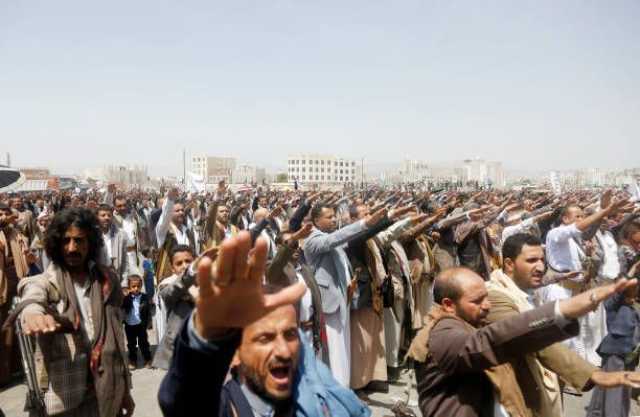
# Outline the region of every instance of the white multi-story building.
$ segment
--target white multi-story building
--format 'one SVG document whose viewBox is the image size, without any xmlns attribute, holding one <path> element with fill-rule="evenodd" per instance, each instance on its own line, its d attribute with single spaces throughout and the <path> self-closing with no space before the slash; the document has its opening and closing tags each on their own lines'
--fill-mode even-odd
<svg viewBox="0 0 640 417">
<path fill-rule="evenodd" d="M 464 168 L 462 168 L 453 164 L 449 165 L 444 165 L 443 164 L 436 166 L 432 166 L 430 172 L 430 181 L 437 184 L 448 182 L 454 182 L 452 183 L 460 182 L 464 181 L 466 177 Z"/>
<path fill-rule="evenodd" d="M 501 162 L 491 161 L 487 161 L 480 159 L 463 160 L 463 167 L 465 171 L 465 181 L 476 181 L 481 184 L 490 184 L 495 187 L 504 187 L 506 183 L 504 172 Z"/>
<path fill-rule="evenodd" d="M 228 183 L 232 182 L 233 173 L 236 167 L 236 159 L 228 157 L 220 157 L 201 155 L 192 156 L 191 167 L 191 172 L 205 179 L 205 183 L 210 184 L 215 184 L 223 180 Z"/>
<path fill-rule="evenodd" d="M 400 174 L 403 182 L 414 182 L 425 181 L 430 178 L 430 170 L 428 164 L 424 161 L 404 159 L 400 170 Z"/>
<path fill-rule="evenodd" d="M 266 180 L 266 170 L 263 168 L 258 168 L 254 166 L 248 165 L 238 165 L 233 172 L 232 182 L 238 184 L 246 184 L 261 183 Z"/>
<path fill-rule="evenodd" d="M 327 155 L 313 154 L 304 154 L 300 155 L 290 155 L 288 158 L 288 171 L 287 171 L 289 182 L 292 182 L 296 180 L 300 183 L 327 184 L 356 183 L 361 181 L 361 165 L 354 160 Z"/>
<path fill-rule="evenodd" d="M 102 175 L 102 179 L 109 183 L 115 183 L 124 186 L 145 186 L 149 181 L 148 171 L 146 166 L 108 166 L 104 168 Z"/>
</svg>

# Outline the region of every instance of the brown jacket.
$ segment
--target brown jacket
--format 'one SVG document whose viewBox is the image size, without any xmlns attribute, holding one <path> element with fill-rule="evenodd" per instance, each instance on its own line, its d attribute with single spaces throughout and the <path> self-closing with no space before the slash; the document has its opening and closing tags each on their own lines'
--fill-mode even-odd
<svg viewBox="0 0 640 417">
<path fill-rule="evenodd" d="M 565 382 L 579 391 L 583 390 L 587 384 L 592 374 L 597 368 L 577 355 L 563 344 L 555 343 L 536 352 L 513 357 L 510 362 L 515 372 L 517 381 L 525 400 L 526 404 L 534 417 L 562 417 L 559 388 L 549 383 L 551 375 L 545 374 L 550 371 L 556 374 Z M 515 316 L 521 312 L 514 301 L 510 299 L 507 292 L 489 289 L 489 299 L 492 305 L 489 317 L 490 322 L 494 322 Z"/>
<path fill-rule="evenodd" d="M 127 368 L 126 354 L 122 322 L 124 318 L 121 308 L 123 295 L 118 279 L 112 271 L 93 265 L 90 269 L 91 280 L 99 281 L 99 291 L 102 292 L 101 300 L 92 301 L 88 312 L 97 339 L 104 324 L 106 336 L 97 350 L 87 338 L 87 333 L 79 330 L 63 333 L 62 331 L 36 337 L 34 357 L 38 382 L 43 391 L 45 407 L 50 416 L 76 409 L 86 398 L 95 395 L 98 403 L 98 414 L 102 417 L 117 417 L 123 398 L 131 388 L 130 374 Z M 31 313 L 46 313 L 44 305 L 48 305 L 59 313 L 63 313 L 65 305 L 61 283 L 68 274 L 52 263 L 47 270 L 42 274 L 22 279 L 19 284 L 18 293 L 22 300 L 35 302 L 24 307 L 21 317 L 23 324 L 25 315 Z M 91 368 L 95 359 L 95 369 Z M 83 324 L 88 325 L 89 319 Z"/>
<path fill-rule="evenodd" d="M 9 228 L 4 231 L 0 230 L 0 307 L 7 303 L 11 303 L 11 299 L 15 294 L 15 283 L 11 284 L 5 270 L 7 266 L 5 261 L 8 256 L 12 257 L 14 261 L 15 271 L 18 278 L 24 278 L 28 273 L 28 266 L 23 251 L 28 247 L 27 238 L 15 229 Z"/>
<path fill-rule="evenodd" d="M 494 395 L 493 387 L 484 371 L 490 368 L 507 362 L 513 358 L 526 353 L 538 351 L 547 346 L 577 334 L 579 330 L 577 321 L 572 321 L 570 325 L 562 329 L 555 324 L 554 304 L 548 304 L 540 308 L 489 325 L 479 329 L 473 329 L 461 320 L 453 318 L 444 318 L 434 325 L 428 339 L 428 356 L 426 362 L 415 364 L 416 376 L 421 411 L 424 417 L 472 417 L 493 415 Z"/>
</svg>

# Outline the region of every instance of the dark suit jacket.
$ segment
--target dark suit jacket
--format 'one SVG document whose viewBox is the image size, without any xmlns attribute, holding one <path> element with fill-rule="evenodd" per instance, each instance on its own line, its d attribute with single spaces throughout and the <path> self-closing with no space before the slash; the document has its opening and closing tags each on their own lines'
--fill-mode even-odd
<svg viewBox="0 0 640 417">
<path fill-rule="evenodd" d="M 555 324 L 554 304 L 551 303 L 537 309 L 499 321 L 478 329 L 471 329 L 459 320 L 452 318 L 444 318 L 437 323 L 431 331 L 428 343 L 429 355 L 425 363 L 416 363 L 415 367 L 421 413 L 426 417 L 472 417 L 493 415 L 493 391 L 491 383 L 485 375 L 484 371 L 494 366 L 505 363 L 514 357 L 540 350 L 547 346 L 577 334 L 579 330 L 577 321 L 573 321 L 563 330 Z"/>
<path fill-rule="evenodd" d="M 624 304 L 624 294 L 616 294 L 604 302 L 608 333 L 602 341 L 596 352 L 602 356 L 609 355 L 618 355 L 623 356 L 633 351 L 637 343 L 634 337 L 636 330 L 640 324 L 640 316 L 637 310 L 631 305 Z"/>
<path fill-rule="evenodd" d="M 140 316 L 142 323 L 145 327 L 149 324 L 150 314 L 150 309 L 149 300 L 146 294 L 141 293 L 140 306 Z M 125 319 L 133 307 L 133 298 L 131 294 L 130 294 L 126 296 L 125 295 L 122 305 L 125 315 Z"/>
</svg>

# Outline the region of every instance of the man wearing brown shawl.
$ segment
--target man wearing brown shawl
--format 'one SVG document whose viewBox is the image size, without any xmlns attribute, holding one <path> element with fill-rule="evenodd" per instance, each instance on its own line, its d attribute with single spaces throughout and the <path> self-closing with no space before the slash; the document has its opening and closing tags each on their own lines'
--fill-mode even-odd
<svg viewBox="0 0 640 417">
<path fill-rule="evenodd" d="M 99 266 L 98 259 L 103 242 L 95 215 L 90 210 L 73 208 L 64 210 L 56 214 L 46 232 L 45 249 L 52 263 L 43 274 L 23 279 L 18 286 L 18 293 L 22 300 L 16 310 L 21 313 L 22 328 L 26 335 L 36 335 L 35 352 L 36 373 L 42 394 L 42 399 L 48 415 L 114 417 L 126 411 L 126 416 L 131 415 L 134 405 L 130 393 L 131 385 L 130 376 L 126 364 L 126 354 L 120 309 L 123 297 L 118 278 L 112 270 Z"/>
<path fill-rule="evenodd" d="M 19 232 L 14 226 L 16 218 L 11 209 L 6 205 L 0 203 L 0 325 L 5 321 L 12 306 L 12 301 L 15 296 L 19 280 L 29 273 L 24 251 L 28 246 L 26 237 Z M 19 362 L 14 334 L 11 329 L 0 330 L 0 386 L 9 382 L 12 373 L 18 370 Z"/>
</svg>

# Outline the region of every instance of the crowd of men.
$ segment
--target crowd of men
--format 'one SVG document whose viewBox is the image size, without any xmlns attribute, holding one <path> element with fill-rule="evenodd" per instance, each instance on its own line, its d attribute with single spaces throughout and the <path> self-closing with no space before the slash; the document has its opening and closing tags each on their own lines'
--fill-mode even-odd
<svg viewBox="0 0 640 417">
<path fill-rule="evenodd" d="M 640 275 L 640 210 L 634 198 L 624 190 L 581 190 L 558 193 L 542 190 L 427 191 L 419 187 L 330 191 L 275 190 L 255 186 L 234 192 L 222 182 L 213 193 L 186 193 L 177 188 L 148 192 L 116 189 L 0 195 L 0 324 L 0 388 L 22 370 L 14 326 L 35 340 L 33 354 L 38 393 L 28 406 L 31 415 L 115 417 L 134 413 L 130 373 L 141 366 L 168 370 L 157 396 L 165 416 L 368 416 L 367 394 L 388 391 L 404 369 L 414 369 L 423 416 L 563 416 L 563 396 L 594 390 L 585 416 L 628 416 L 633 388 L 639 388 L 640 317 L 635 276 Z M 393 410 L 399 415 L 411 412 L 399 404 Z M 158 340 L 148 341 L 150 328 Z"/>
</svg>

